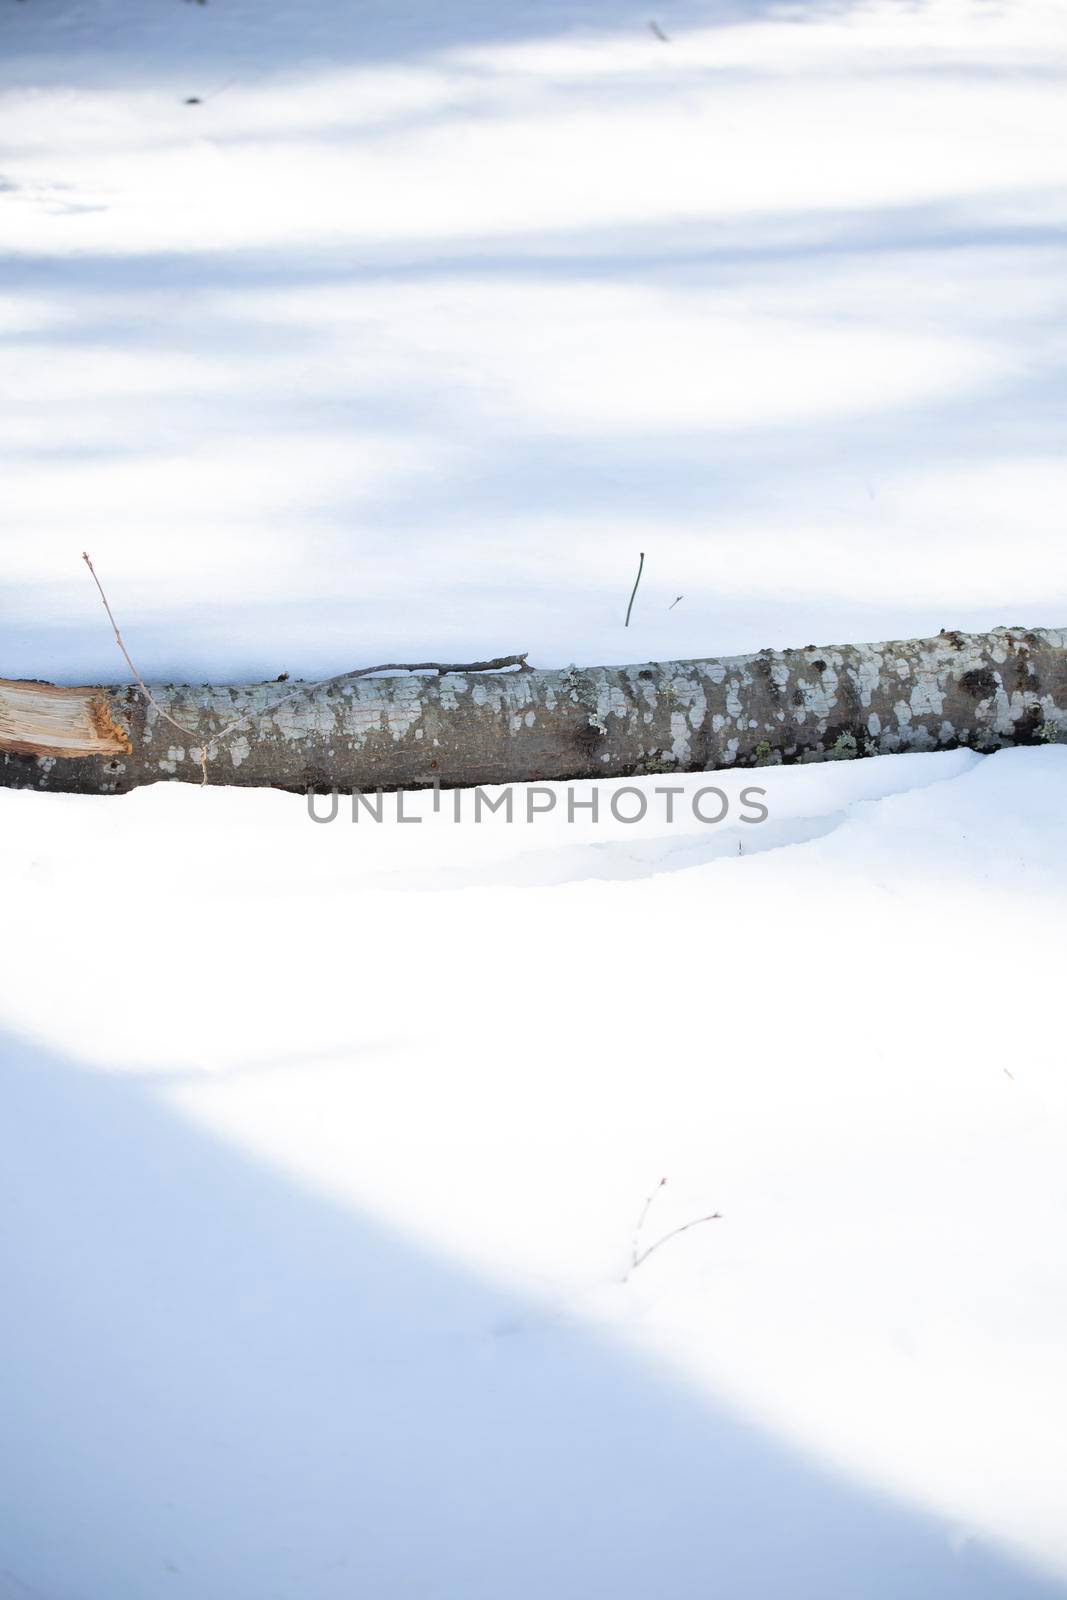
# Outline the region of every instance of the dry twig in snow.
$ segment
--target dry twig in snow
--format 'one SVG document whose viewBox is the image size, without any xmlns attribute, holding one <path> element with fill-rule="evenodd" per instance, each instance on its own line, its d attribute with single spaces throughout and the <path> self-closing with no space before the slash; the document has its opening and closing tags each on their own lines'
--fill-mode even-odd
<svg viewBox="0 0 1067 1600">
<path fill-rule="evenodd" d="M 635 1228 L 631 1249 L 631 1263 L 622 1281 L 627 1282 L 633 1272 L 667 1241 L 696 1226 L 714 1220 L 721 1220 L 722 1214 L 717 1212 L 693 1219 L 669 1231 L 643 1250 L 639 1249 L 641 1234 L 650 1209 L 660 1190 L 666 1186 L 667 1180 L 664 1176 L 646 1199 Z"/>
<path fill-rule="evenodd" d="M 644 552 L 639 552 L 640 558 L 638 570 L 627 610 L 624 626 L 629 627 L 632 608 L 642 573 L 644 560 L 645 559 Z"/>
</svg>

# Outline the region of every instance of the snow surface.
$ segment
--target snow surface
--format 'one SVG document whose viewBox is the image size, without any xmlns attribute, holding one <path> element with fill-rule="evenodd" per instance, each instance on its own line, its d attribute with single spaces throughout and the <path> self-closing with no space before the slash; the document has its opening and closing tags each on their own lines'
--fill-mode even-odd
<svg viewBox="0 0 1067 1600">
<path fill-rule="evenodd" d="M 11 0 L 0 21 L 3 97 L 0 226 L 6 256 L 0 317 L 10 369 L 0 421 L 18 456 L 4 471 L 5 520 L 17 532 L 0 577 L 8 674 L 113 677 L 120 666 L 78 553 L 89 547 L 149 674 L 327 673 L 374 660 L 462 659 L 527 650 L 539 666 L 668 658 L 1067 617 L 1063 346 L 1067 285 L 1066 30 L 1060 0 L 766 6 L 669 0 L 655 38 L 645 9 L 606 0 L 209 0 Z M 640 549 L 647 565 L 631 629 L 620 626 Z"/>
<path fill-rule="evenodd" d="M 11 1596 L 519 1595 L 1034 1596 L 1062 1592 L 1067 1421 L 1063 1035 L 1064 749 L 976 757 L 963 753 L 715 776 L 734 806 L 721 826 L 700 826 L 683 796 L 671 828 L 651 808 L 643 825 L 455 821 L 426 794 L 405 801 L 416 822 L 310 822 L 301 798 L 160 785 L 118 801 L 0 792 L 0 860 L 11 939 L 4 963 L 3 1380 L 2 1559 Z M 663 1245 L 625 1282 L 637 1213 L 662 1175 L 641 1244 L 712 1210 L 723 1216 Z M 759 776 L 769 821 L 740 821 L 739 790 Z"/>
<path fill-rule="evenodd" d="M 658 779 L 599 785 L 601 820 L 557 808 L 527 825 L 406 796 L 408 816 L 314 825 L 299 797 L 163 785 L 115 801 L 0 791 L 5 947 L 0 969 L 0 1595 L 5 1600 L 352 1600 L 639 1600 L 1039 1599 L 1067 1586 L 1067 1368 L 1064 748 L 975 757 L 967 752 L 689 778 L 669 824 Z M 602 0 L 281 5 L 275 0 L 26 0 L 0 17 L 3 487 L 2 672 L 72 681 L 117 680 L 121 665 L 78 553 L 91 549 L 139 662 L 150 676 L 318 675 L 371 661 L 529 651 L 535 664 L 610 662 L 1067 618 L 1062 318 L 1067 296 L 1067 31 L 1059 4 L 665 5 L 654 13 Z M 713 1211 L 629 1273 L 637 1215 L 655 1190 L 639 1246 Z M 637 786 L 651 801 L 641 824 L 612 820 L 609 796 Z M 719 825 L 696 821 L 690 798 L 713 782 L 731 803 Z M 765 788 L 766 822 L 742 821 L 741 790 Z M 630 630 L 621 622 L 640 549 L 647 563 Z"/>
</svg>

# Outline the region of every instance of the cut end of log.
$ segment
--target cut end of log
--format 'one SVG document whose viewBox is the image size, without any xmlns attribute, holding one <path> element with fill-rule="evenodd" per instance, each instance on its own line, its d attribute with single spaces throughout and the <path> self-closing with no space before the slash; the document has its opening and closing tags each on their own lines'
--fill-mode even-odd
<svg viewBox="0 0 1067 1600">
<path fill-rule="evenodd" d="M 132 746 L 127 733 L 113 717 L 106 695 L 98 688 L 65 688 L 46 684 L 0 679 L 0 751 L 21 755 L 64 758 L 131 754 Z"/>
</svg>

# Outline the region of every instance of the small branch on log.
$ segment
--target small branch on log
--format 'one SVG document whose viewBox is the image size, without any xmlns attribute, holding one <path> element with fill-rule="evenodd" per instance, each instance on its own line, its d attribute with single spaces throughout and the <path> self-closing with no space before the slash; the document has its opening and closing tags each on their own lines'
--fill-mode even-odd
<svg viewBox="0 0 1067 1600">
<path fill-rule="evenodd" d="M 522 671 L 531 671 L 527 661 L 528 652 L 478 662 L 445 664 L 432 662 L 418 663 L 394 663 L 357 669 L 336 676 L 311 687 L 318 688 L 356 678 L 393 671 L 417 672 L 434 670 L 440 677 L 450 673 L 483 672 L 500 671 L 514 666 Z"/>
<path fill-rule="evenodd" d="M 310 685 L 145 685 L 137 672 L 131 686 L 66 688 L 0 680 L 0 785 L 109 795 L 163 779 L 201 781 L 205 764 L 212 781 L 236 785 L 369 791 L 652 775 L 668 780 L 679 774 L 964 747 L 983 753 L 1018 744 L 1067 743 L 1067 629 L 1000 628 L 981 634 L 944 633 L 928 639 L 757 652 L 753 656 L 548 670 L 530 669 L 523 655 L 458 666 L 429 662 L 362 668 Z"/>
</svg>

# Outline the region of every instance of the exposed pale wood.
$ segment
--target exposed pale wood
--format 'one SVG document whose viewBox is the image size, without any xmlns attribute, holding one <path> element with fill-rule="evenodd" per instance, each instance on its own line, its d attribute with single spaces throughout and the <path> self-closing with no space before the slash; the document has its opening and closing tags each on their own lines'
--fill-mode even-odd
<svg viewBox="0 0 1067 1600">
<path fill-rule="evenodd" d="M 0 679 L 0 750 L 25 756 L 78 758 L 132 753 L 129 735 L 111 719 L 108 692 L 98 687 L 66 688 L 35 682 Z"/>
<path fill-rule="evenodd" d="M 107 794 L 166 779 L 281 788 L 391 789 L 691 772 L 959 747 L 990 751 L 1009 745 L 1067 741 L 1067 630 L 1007 628 L 973 636 L 951 631 L 929 639 L 760 652 L 741 657 L 555 670 L 435 671 L 432 676 L 351 676 L 317 685 L 153 686 L 151 704 L 137 687 L 62 689 L 0 680 L 0 785 Z"/>
</svg>

